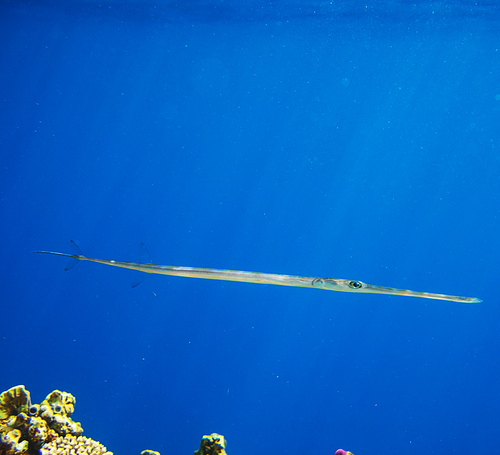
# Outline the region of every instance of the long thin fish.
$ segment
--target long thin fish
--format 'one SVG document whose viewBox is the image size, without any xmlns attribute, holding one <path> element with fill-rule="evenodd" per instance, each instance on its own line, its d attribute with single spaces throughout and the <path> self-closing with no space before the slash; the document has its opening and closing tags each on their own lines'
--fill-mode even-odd
<svg viewBox="0 0 500 455">
<path fill-rule="evenodd" d="M 479 303 L 483 300 L 476 298 L 412 291 L 369 284 L 356 280 L 352 280 L 328 278 L 306 277 L 264 273 L 204 268 L 184 267 L 128 262 L 84 257 L 77 245 L 71 240 L 72 248 L 76 254 L 71 254 L 48 251 L 33 251 L 33 253 L 41 253 L 67 257 L 71 259 L 65 270 L 69 270 L 79 261 L 87 261 L 154 274 L 231 281 L 313 288 L 343 292 L 366 293 L 395 295 L 417 297 L 450 301 L 462 303 Z"/>
</svg>

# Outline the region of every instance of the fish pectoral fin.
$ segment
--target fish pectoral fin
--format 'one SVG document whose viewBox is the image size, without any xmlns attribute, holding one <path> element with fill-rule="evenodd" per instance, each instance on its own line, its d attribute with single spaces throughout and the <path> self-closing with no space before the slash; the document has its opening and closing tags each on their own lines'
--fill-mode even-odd
<svg viewBox="0 0 500 455">
<path fill-rule="evenodd" d="M 139 263 L 145 263 L 152 264 L 152 260 L 148 250 L 144 243 L 141 242 L 139 246 Z M 131 287 L 134 288 L 138 286 L 146 279 L 146 275 L 145 274 L 140 272 L 136 272 L 136 276 L 132 282 L 131 283 Z"/>
</svg>

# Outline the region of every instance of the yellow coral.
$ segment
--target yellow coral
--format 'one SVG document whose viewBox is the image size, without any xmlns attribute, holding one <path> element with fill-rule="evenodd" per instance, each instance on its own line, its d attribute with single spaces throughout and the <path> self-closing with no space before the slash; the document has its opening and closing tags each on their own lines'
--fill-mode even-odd
<svg viewBox="0 0 500 455">
<path fill-rule="evenodd" d="M 18 415 L 13 415 L 7 419 L 0 421 L 0 433 L 7 432 L 17 428 L 24 428 L 28 419 L 25 413 L 22 413 Z"/>
<path fill-rule="evenodd" d="M 226 455 L 225 449 L 226 445 L 225 437 L 216 433 L 212 433 L 211 435 L 207 435 L 203 436 L 200 447 L 198 451 L 194 452 L 194 455 Z"/>
<path fill-rule="evenodd" d="M 68 416 L 71 416 L 74 411 L 74 407 L 76 402 L 76 398 L 71 394 L 67 392 L 62 392 L 58 390 L 55 390 L 46 397 L 46 401 L 51 405 L 56 413 L 64 413 Z"/>
<path fill-rule="evenodd" d="M 26 413 L 30 407 L 31 403 L 30 394 L 25 388 L 24 385 L 18 385 L 0 394 L 0 420 L 2 421 L 12 416 L 16 416 L 21 413 Z"/>
<path fill-rule="evenodd" d="M 28 450 L 28 441 L 19 442 L 22 435 L 21 430 L 15 429 L 1 435 L 0 440 L 0 452 L 6 455 L 20 455 L 25 454 Z"/>
<path fill-rule="evenodd" d="M 69 416 L 74 412 L 75 398 L 69 393 L 56 390 L 47 396 L 42 405 L 31 405 L 30 393 L 20 384 L 0 394 L 0 455 L 20 455 L 28 450 L 28 443 L 30 452 L 34 453 L 45 442 L 66 434 L 81 435 L 83 430 L 80 424 L 72 420 Z M 18 444 L 19 438 L 26 439 Z"/>
<path fill-rule="evenodd" d="M 75 422 L 69 417 L 74 411 L 74 407 L 76 400 L 72 394 L 55 390 L 49 394 L 40 406 L 39 413 L 41 418 L 48 422 L 50 428 L 54 429 L 59 435 L 73 434 L 78 436 L 82 434 L 83 430 L 79 422 Z"/>
<path fill-rule="evenodd" d="M 82 436 L 76 437 L 72 435 L 67 435 L 64 437 L 59 437 L 52 441 L 43 445 L 40 451 L 40 455 L 113 455 L 113 453 L 107 451 L 106 447 L 94 440 Z"/>
<path fill-rule="evenodd" d="M 46 441 L 49 437 L 57 436 L 54 431 L 49 429 L 45 421 L 39 417 L 31 417 L 27 426 L 27 433 L 28 431 L 30 441 L 40 444 Z"/>
</svg>

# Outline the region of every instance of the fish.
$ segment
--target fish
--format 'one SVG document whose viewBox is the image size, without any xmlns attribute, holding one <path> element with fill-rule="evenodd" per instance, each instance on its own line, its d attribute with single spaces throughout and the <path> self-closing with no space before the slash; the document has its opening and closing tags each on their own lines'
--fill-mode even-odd
<svg viewBox="0 0 500 455">
<path fill-rule="evenodd" d="M 50 251 L 32 251 L 32 253 L 45 254 L 67 257 L 71 258 L 64 270 L 69 270 L 80 261 L 86 261 L 153 274 L 217 280 L 299 287 L 363 294 L 380 294 L 442 300 L 461 303 L 479 303 L 483 301 L 478 298 L 414 291 L 371 284 L 356 280 L 329 278 L 311 277 L 233 270 L 206 268 L 160 265 L 149 263 L 140 263 L 85 257 L 75 242 L 71 241 L 72 254 Z M 145 248 L 144 243 L 140 246 Z"/>
</svg>

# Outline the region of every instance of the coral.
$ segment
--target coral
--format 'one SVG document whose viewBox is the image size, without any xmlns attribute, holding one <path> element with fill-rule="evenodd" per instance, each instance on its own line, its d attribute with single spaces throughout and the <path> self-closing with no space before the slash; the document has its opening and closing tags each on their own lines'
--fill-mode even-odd
<svg viewBox="0 0 500 455">
<path fill-rule="evenodd" d="M 29 436 L 29 440 L 33 442 L 38 445 L 42 444 L 46 441 L 57 437 L 57 433 L 53 430 L 48 428 L 47 424 L 42 418 L 34 416 L 35 417 L 30 417 L 29 422 L 27 426 L 27 432 Z"/>
<path fill-rule="evenodd" d="M 212 433 L 211 435 L 207 436 L 207 435 L 203 436 L 200 447 L 198 451 L 194 452 L 194 455 L 226 455 L 225 449 L 226 445 L 225 437 L 216 433 Z"/>
<path fill-rule="evenodd" d="M 56 390 L 49 394 L 40 406 L 39 411 L 40 417 L 48 423 L 48 426 L 62 436 L 70 434 L 78 436 L 82 434 L 83 430 L 80 423 L 73 421 L 70 417 L 74 411 L 74 407 L 76 400 L 74 396 L 69 393 Z"/>
<path fill-rule="evenodd" d="M 64 413 L 68 416 L 72 415 L 74 411 L 74 407 L 76 402 L 76 398 L 71 394 L 66 392 L 62 392 L 58 390 L 55 390 L 46 397 L 45 401 L 52 406 L 56 413 Z"/>
<path fill-rule="evenodd" d="M 353 455 L 350 451 L 346 451 L 342 449 L 338 449 L 335 453 L 335 455 Z"/>
<path fill-rule="evenodd" d="M 0 394 L 0 421 L 3 421 L 19 414 L 23 413 L 27 413 L 31 405 L 30 393 L 25 389 L 24 385 L 18 385 Z"/>
<path fill-rule="evenodd" d="M 19 442 L 22 435 L 21 430 L 15 429 L 0 435 L 0 453 L 7 455 L 21 455 L 27 453 L 28 449 L 28 441 Z"/>
<path fill-rule="evenodd" d="M 17 415 L 13 415 L 8 418 L 4 420 L 0 420 L 0 433 L 7 432 L 17 428 L 22 428 L 26 425 L 28 418 L 24 413 Z"/>
<path fill-rule="evenodd" d="M 29 442 L 25 440 L 20 442 L 23 435 L 23 431 L 29 418 L 26 414 L 29 410 L 31 406 L 31 402 L 30 395 L 23 385 L 18 385 L 0 394 L 0 455 L 18 455 L 26 453 L 28 449 Z"/>
<path fill-rule="evenodd" d="M 76 437 L 72 435 L 67 435 L 64 437 L 59 437 L 52 441 L 43 445 L 40 451 L 40 455 L 113 455 L 112 452 L 108 452 L 106 448 L 102 444 L 89 438 L 81 436 Z"/>
<path fill-rule="evenodd" d="M 51 441 L 60 436 L 64 436 L 68 434 L 78 436 L 84 433 L 80 423 L 73 421 L 70 417 L 74 411 L 75 397 L 69 393 L 56 390 L 47 396 L 41 405 L 31 403 L 30 394 L 22 384 L 0 394 L 0 455 L 20 455 L 28 451 L 33 454 L 37 454 L 39 449 L 43 444 Z"/>
<path fill-rule="evenodd" d="M 75 408 L 76 398 L 69 393 L 56 390 L 50 393 L 40 405 L 31 403 L 30 394 L 22 384 L 0 394 L 0 455 L 114 455 L 101 444 L 89 438 L 81 436 L 83 430 L 79 422 L 74 422 L 71 418 Z M 227 455 L 225 450 L 227 442 L 223 436 L 216 433 L 203 436 L 199 449 L 193 455 Z M 143 450 L 140 455 L 160 455 L 160 453 L 152 450 Z M 335 455 L 353 455 L 353 453 L 338 449 Z"/>
</svg>

